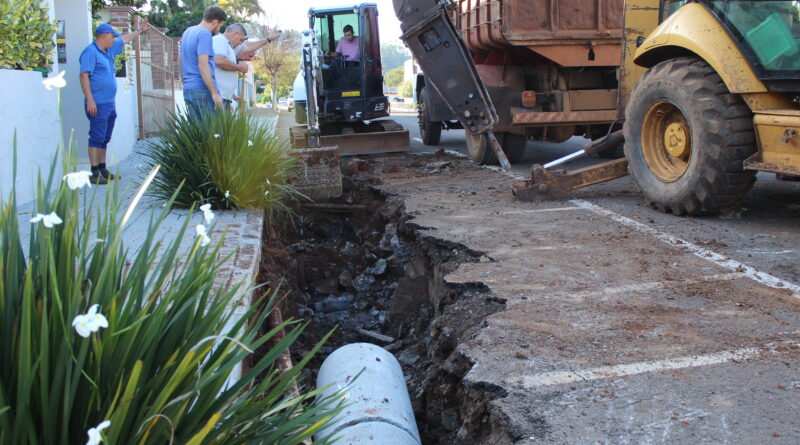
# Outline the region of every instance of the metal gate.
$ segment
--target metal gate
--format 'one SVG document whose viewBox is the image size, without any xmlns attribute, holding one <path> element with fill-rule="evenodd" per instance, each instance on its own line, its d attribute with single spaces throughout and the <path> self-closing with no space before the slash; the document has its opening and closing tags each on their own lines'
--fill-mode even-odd
<svg viewBox="0 0 800 445">
<path fill-rule="evenodd" d="M 147 32 L 139 35 L 137 39 L 136 50 L 136 76 L 138 96 L 139 126 L 139 135 L 140 139 L 156 135 L 159 129 L 169 118 L 170 114 L 175 112 L 175 102 L 174 53 L 173 48 L 175 44 L 172 39 L 156 28 L 149 24 L 144 25 L 139 22 L 139 26 L 147 26 Z M 137 17 L 137 23 L 141 20 Z"/>
</svg>

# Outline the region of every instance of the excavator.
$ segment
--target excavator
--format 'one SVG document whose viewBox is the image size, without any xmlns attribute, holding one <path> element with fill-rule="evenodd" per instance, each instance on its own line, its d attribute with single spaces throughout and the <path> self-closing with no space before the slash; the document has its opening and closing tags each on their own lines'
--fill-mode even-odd
<svg viewBox="0 0 800 445">
<path fill-rule="evenodd" d="M 623 18 L 621 52 L 616 73 L 616 117 L 607 134 L 587 144 L 581 150 L 547 164 L 533 166 L 531 179 L 516 184 L 512 190 L 518 199 L 563 199 L 573 190 L 631 174 L 648 203 L 656 209 L 678 215 L 716 214 L 736 205 L 752 187 L 758 171 L 772 172 L 787 177 L 800 177 L 800 10 L 796 1 L 699 0 L 585 1 L 587 11 L 602 3 L 610 12 L 617 3 Z M 466 33 L 480 33 L 484 26 L 488 40 L 510 46 L 523 31 L 540 32 L 536 27 L 575 6 L 574 0 L 510 0 L 497 4 L 495 9 L 483 8 L 482 3 L 468 0 L 435 3 L 430 0 L 394 0 L 395 13 L 402 24 L 403 37 L 425 74 L 425 88 L 437 95 L 472 138 L 491 134 L 497 114 L 491 99 L 476 71 L 473 57 L 460 38 Z M 555 96 L 586 96 L 571 92 L 568 85 L 543 94 L 533 90 L 519 91 L 521 107 L 511 108 L 509 130 L 518 122 L 527 124 L 549 120 L 549 125 L 582 125 L 581 113 L 545 109 Z M 532 48 L 529 38 L 517 40 L 540 53 L 542 62 L 583 53 L 586 60 L 565 59 L 564 66 L 592 65 L 609 45 L 585 44 L 584 51 L 548 50 L 564 42 L 564 36 L 553 36 L 561 39 Z M 625 157 L 576 170 L 557 168 L 576 158 L 619 147 L 623 144 Z M 604 21 L 583 24 L 561 15 L 558 20 L 602 31 Z M 442 71 L 440 61 L 471 66 L 462 72 Z M 530 67 L 522 71 L 522 88 L 534 72 Z M 481 14 L 492 15 L 491 20 L 471 20 Z M 450 20 L 452 15 L 463 28 L 459 31 Z M 580 38 L 567 42 L 580 49 Z M 614 18 L 619 15 L 609 12 L 598 17 Z M 475 116 L 488 117 L 476 123 Z M 611 132 L 621 122 L 623 129 Z M 509 71 L 501 64 L 500 74 Z M 577 29 L 566 36 L 581 34 Z"/>
<path fill-rule="evenodd" d="M 383 81 L 376 4 L 366 3 L 360 5 L 325 8 L 311 8 L 308 13 L 310 28 L 302 32 L 303 44 L 302 70 L 301 74 L 305 81 L 306 112 L 301 126 L 290 128 L 290 139 L 294 148 L 325 147 L 337 147 L 339 156 L 409 151 L 409 132 L 395 121 L 384 118 L 389 116 L 390 104 L 383 91 Z M 336 52 L 339 42 L 344 40 L 347 30 L 353 46 L 358 49 L 352 54 L 341 54 Z"/>
</svg>

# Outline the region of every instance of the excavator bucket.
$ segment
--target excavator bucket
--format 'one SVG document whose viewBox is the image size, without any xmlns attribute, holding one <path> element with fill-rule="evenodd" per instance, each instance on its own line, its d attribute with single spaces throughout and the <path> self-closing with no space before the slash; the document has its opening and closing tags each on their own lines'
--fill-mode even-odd
<svg viewBox="0 0 800 445">
<path fill-rule="evenodd" d="M 379 120 L 367 123 L 345 124 L 326 126 L 322 126 L 319 141 L 320 146 L 337 146 L 340 156 L 388 153 L 410 151 L 409 132 L 398 123 L 392 120 Z M 290 137 L 293 149 L 309 147 L 308 130 L 306 126 L 297 126 L 290 129 Z"/>
</svg>

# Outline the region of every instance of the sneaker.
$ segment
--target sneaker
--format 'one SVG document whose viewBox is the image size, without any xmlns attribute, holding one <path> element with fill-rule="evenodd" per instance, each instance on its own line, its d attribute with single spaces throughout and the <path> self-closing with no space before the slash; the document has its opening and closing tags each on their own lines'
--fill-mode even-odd
<svg viewBox="0 0 800 445">
<path fill-rule="evenodd" d="M 107 180 L 112 180 L 119 179 L 120 177 L 112 173 L 110 173 L 107 169 L 105 170 L 101 170 L 100 175 L 104 177 Z"/>
<path fill-rule="evenodd" d="M 107 184 L 108 183 L 108 179 L 104 176 L 101 174 L 98 174 L 90 176 L 90 183 L 94 184 L 103 185 Z"/>
</svg>

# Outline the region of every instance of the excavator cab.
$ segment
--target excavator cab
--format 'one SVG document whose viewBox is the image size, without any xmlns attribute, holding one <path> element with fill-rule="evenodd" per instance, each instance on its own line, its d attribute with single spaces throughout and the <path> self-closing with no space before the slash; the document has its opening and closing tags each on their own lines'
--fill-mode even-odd
<svg viewBox="0 0 800 445">
<path fill-rule="evenodd" d="M 321 107 L 320 122 L 355 122 L 364 121 L 389 116 L 389 102 L 383 91 L 383 81 L 377 18 L 378 14 L 377 5 L 367 3 L 353 6 L 329 8 L 310 8 L 309 13 L 309 27 L 316 31 L 317 43 L 323 55 L 322 72 L 322 87 L 319 91 L 319 103 Z"/>
<path fill-rule="evenodd" d="M 318 147 L 322 146 L 335 147 L 340 156 L 410 151 L 408 131 L 395 121 L 380 118 L 389 116 L 389 102 L 383 91 L 383 81 L 376 4 L 366 3 L 352 6 L 321 8 L 311 8 L 308 13 L 310 29 L 303 31 L 303 65 L 302 78 L 298 77 L 295 91 L 299 91 L 297 87 L 303 88 L 307 98 L 307 119 L 304 126 L 290 128 L 290 138 L 294 148 Z"/>
</svg>

